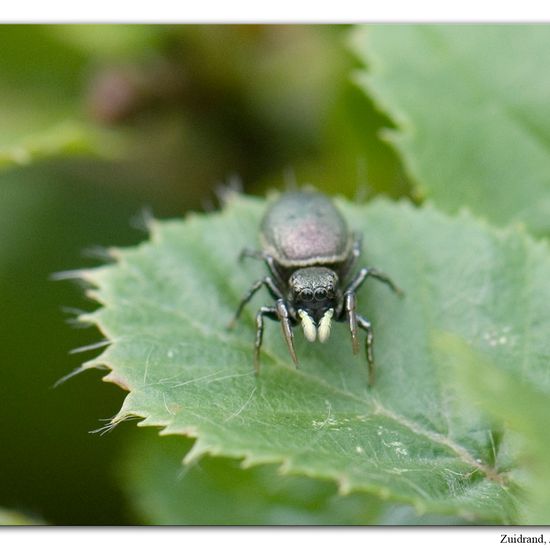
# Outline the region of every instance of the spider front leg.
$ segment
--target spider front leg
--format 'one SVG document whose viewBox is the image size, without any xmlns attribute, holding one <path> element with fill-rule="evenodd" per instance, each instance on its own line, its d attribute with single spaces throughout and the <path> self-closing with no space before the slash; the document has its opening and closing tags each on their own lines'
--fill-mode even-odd
<svg viewBox="0 0 550 550">
<path fill-rule="evenodd" d="M 273 320 L 277 320 L 280 322 L 284 337 L 294 364 L 297 366 L 298 363 L 293 342 L 293 335 L 291 321 L 287 307 L 283 299 L 278 299 L 275 307 L 270 307 L 264 306 L 259 309 L 256 316 L 256 336 L 254 348 L 254 365 L 257 373 L 259 373 L 260 365 L 260 352 L 263 339 L 264 323 L 264 316 Z"/>
<path fill-rule="evenodd" d="M 344 309 L 346 313 L 347 318 L 352 341 L 352 349 L 354 354 L 358 354 L 359 347 L 357 335 L 357 325 L 356 302 L 356 297 L 355 292 L 351 291 L 352 292 L 346 292 L 344 299 Z"/>
<path fill-rule="evenodd" d="M 359 346 L 357 332 L 358 327 L 366 331 L 365 347 L 368 372 L 368 385 L 371 386 L 374 384 L 375 372 L 373 348 L 373 344 L 374 338 L 371 323 L 366 319 L 356 313 L 356 297 L 354 292 L 346 292 L 344 299 L 344 310 L 346 314 L 351 335 L 353 353 L 356 354 L 359 350 Z"/>
<path fill-rule="evenodd" d="M 276 321 L 278 320 L 277 309 L 273 307 L 262 306 L 258 311 L 256 315 L 256 334 L 254 348 L 254 367 L 257 375 L 259 373 L 260 365 L 260 352 L 263 338 L 264 324 L 264 316 Z"/>
<path fill-rule="evenodd" d="M 359 327 L 366 331 L 365 346 L 366 356 L 367 360 L 368 374 L 368 385 L 373 386 L 375 379 L 375 368 L 373 350 L 373 342 L 374 338 L 371 323 L 366 319 L 359 315 L 357 315 L 357 322 Z"/>
<path fill-rule="evenodd" d="M 287 306 L 283 298 L 276 301 L 276 309 L 283 333 L 283 335 L 293 362 L 296 367 L 298 366 L 298 361 L 295 350 L 293 340 L 293 334 L 290 314 Z"/>
</svg>

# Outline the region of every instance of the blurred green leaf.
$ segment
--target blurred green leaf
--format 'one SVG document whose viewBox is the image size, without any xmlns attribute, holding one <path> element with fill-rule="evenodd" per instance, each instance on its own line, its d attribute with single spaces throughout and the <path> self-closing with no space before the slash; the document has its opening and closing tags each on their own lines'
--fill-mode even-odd
<svg viewBox="0 0 550 550">
<path fill-rule="evenodd" d="M 352 226 L 364 234 L 368 263 L 386 270 L 408 293 L 401 301 L 384 289 L 368 285 L 358 300 L 374 324 L 379 375 L 375 389 L 367 391 L 364 358 L 352 356 L 346 327 L 338 324 L 327 346 L 309 345 L 297 334 L 301 370 L 293 369 L 277 325 L 270 324 L 266 333 L 261 376 L 255 378 L 252 367 L 253 307 L 237 331 L 229 334 L 224 328 L 245 289 L 265 270 L 259 265 L 238 266 L 235 259 L 243 246 L 254 246 L 264 202 L 236 197 L 223 213 L 152 225 L 152 240 L 135 249 L 114 251 L 116 264 L 80 273 L 84 279 L 98 288 L 90 293 L 104 306 L 84 319 L 95 323 L 113 343 L 96 361 L 87 362 L 86 367 L 105 365 L 113 371 L 105 379 L 131 390 L 113 424 L 132 416 L 144 417 L 142 424 L 166 427 L 165 432 L 191 435 L 198 438 L 188 460 L 206 453 L 246 459 L 245 464 L 281 463 L 283 471 L 337 481 L 341 491 L 361 490 L 414 505 L 420 512 L 455 513 L 473 520 L 494 519 L 511 522 L 514 517 L 514 484 L 508 479 L 513 464 L 501 460 L 490 425 L 482 414 L 458 399 L 453 385 L 440 378 L 430 336 L 434 328 L 455 333 L 485 350 L 505 370 L 524 364 L 523 376 L 548 387 L 546 360 L 550 352 L 547 340 L 550 262 L 546 248 L 531 241 L 522 232 L 496 232 L 466 215 L 451 219 L 430 208 L 419 209 L 380 202 L 367 206 L 339 203 Z"/>
<path fill-rule="evenodd" d="M 164 25 L 151 25 L 99 24 L 71 25 L 49 25 L 45 28 L 48 35 L 60 42 L 71 47 L 76 51 L 90 56 L 96 60 L 115 60 L 119 62 L 123 59 L 129 59 L 145 55 L 154 55 L 163 37 L 171 27 Z"/>
<path fill-rule="evenodd" d="M 38 521 L 36 518 L 32 518 L 21 513 L 16 511 L 8 510 L 0 507 L 0 526 L 20 526 L 39 525 L 43 525 L 46 523 Z"/>
<path fill-rule="evenodd" d="M 548 427 L 550 423 L 549 401 L 550 395 L 547 385 L 537 383 L 521 372 L 509 372 L 499 368 L 485 356 L 473 350 L 461 339 L 447 335 L 442 335 L 437 338 L 437 345 L 445 354 L 452 369 L 452 374 L 468 392 L 477 405 L 485 409 L 502 424 L 521 435 L 524 441 L 520 457 L 528 476 L 523 480 L 529 489 L 528 501 L 522 510 L 521 523 L 534 525 L 548 525 L 550 521 L 550 443 L 548 436 Z"/>
<path fill-rule="evenodd" d="M 401 155 L 420 196 L 432 198 L 437 205 L 452 213 L 465 206 L 501 225 L 514 221 L 523 223 L 538 235 L 550 234 L 550 103 L 548 97 L 550 74 L 546 69 L 550 61 L 550 27 L 526 25 L 414 25 L 379 25 L 359 29 L 353 36 L 355 50 L 369 68 L 358 76 L 366 91 L 399 128 L 385 134 Z"/>
<path fill-rule="evenodd" d="M 270 464 L 243 469 L 237 460 L 206 456 L 199 461 L 184 465 L 181 458 L 190 449 L 190 444 L 179 437 L 159 437 L 155 432 L 142 432 L 128 448 L 118 470 L 129 499 L 146 523 L 157 525 L 367 525 L 377 524 L 424 525 L 462 523 L 460 519 L 434 515 L 418 516 L 410 506 L 391 505 L 367 494 L 359 493 L 344 496 L 337 493 L 336 484 L 304 477 L 282 475 Z"/>
<path fill-rule="evenodd" d="M 52 36 L 50 25 L 5 25 L 0 28 L 0 49 L 3 53 L 0 60 L 0 118 L 2 122 L 0 130 L 0 169 L 32 163 L 37 160 L 51 157 L 87 154 L 97 154 L 108 157 L 113 155 L 118 145 L 111 134 L 85 121 L 82 97 L 90 59 Z"/>
<path fill-rule="evenodd" d="M 76 121 L 65 121 L 32 134 L 26 135 L 12 143 L 7 143 L 3 147 L 0 143 L 0 169 L 16 166 L 24 166 L 36 161 L 52 157 L 90 154 L 103 156 L 105 158 L 114 157 L 116 151 L 122 149 L 122 142 L 111 133 L 95 128 L 89 124 L 80 123 Z"/>
<path fill-rule="evenodd" d="M 360 494 L 346 497 L 337 494 L 335 484 L 301 477 L 279 475 L 273 466 L 266 465 L 243 469 L 237 460 L 214 457 L 203 457 L 200 462 L 182 465 L 182 457 L 189 449 L 190 445 L 179 437 L 160 437 L 147 433 L 147 437 L 140 437 L 128 450 L 126 458 L 120 469 L 130 500 L 147 522 L 156 525 L 325 525 L 368 524 L 377 518 L 384 505 L 375 498 Z"/>
<path fill-rule="evenodd" d="M 47 25 L 1 25 L 0 30 L 0 47 L 3 53 L 0 59 L 0 73 L 2 77 L 0 88 L 14 92 L 17 98 L 17 90 L 24 90 L 36 97 L 50 95 L 50 109 L 63 108 L 63 103 L 68 99 L 74 98 L 79 92 L 82 81 L 82 67 L 86 60 L 85 56 L 63 42 L 54 38 L 50 32 L 51 26 Z M 9 105 L 2 105 L 3 109 L 9 110 Z M 29 108 L 35 107 L 30 103 Z"/>
</svg>

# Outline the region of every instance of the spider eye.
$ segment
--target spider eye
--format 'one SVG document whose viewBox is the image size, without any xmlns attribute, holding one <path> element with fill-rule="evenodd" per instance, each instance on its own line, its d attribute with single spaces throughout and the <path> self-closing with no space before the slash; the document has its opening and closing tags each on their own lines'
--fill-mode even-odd
<svg viewBox="0 0 550 550">
<path fill-rule="evenodd" d="M 313 300 L 314 296 L 314 293 L 309 289 L 305 289 L 300 292 L 300 299 L 305 302 L 309 302 Z"/>
<path fill-rule="evenodd" d="M 315 298 L 317 301 L 321 301 L 326 299 L 328 295 L 327 290 L 324 288 L 319 288 L 315 290 Z"/>
</svg>

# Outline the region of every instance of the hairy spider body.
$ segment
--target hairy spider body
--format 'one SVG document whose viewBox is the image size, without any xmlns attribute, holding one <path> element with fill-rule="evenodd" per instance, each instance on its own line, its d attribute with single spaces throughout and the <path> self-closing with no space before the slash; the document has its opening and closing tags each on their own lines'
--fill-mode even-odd
<svg viewBox="0 0 550 550">
<path fill-rule="evenodd" d="M 306 340 L 324 342 L 329 338 L 332 321 L 347 322 L 351 336 L 353 353 L 358 353 L 358 327 L 366 332 L 365 346 L 370 386 L 374 381 L 373 335 L 371 324 L 367 319 L 356 312 L 356 292 L 369 275 L 386 284 L 397 293 L 402 293 L 388 276 L 373 268 L 363 268 L 352 274 L 361 252 L 361 237 L 350 232 L 343 217 L 327 196 L 315 191 L 284 192 L 267 210 L 261 224 L 260 238 L 262 251 L 244 249 L 239 258 L 250 257 L 264 260 L 271 274 L 255 282 L 240 302 L 231 325 L 235 323 L 244 307 L 261 287 L 265 286 L 275 301 L 275 306 L 261 306 L 256 316 L 256 336 L 254 348 L 254 366 L 259 372 L 260 354 L 263 335 L 265 317 L 280 322 L 285 340 L 294 364 L 298 365 L 293 340 L 293 328 L 301 323 Z"/>
</svg>

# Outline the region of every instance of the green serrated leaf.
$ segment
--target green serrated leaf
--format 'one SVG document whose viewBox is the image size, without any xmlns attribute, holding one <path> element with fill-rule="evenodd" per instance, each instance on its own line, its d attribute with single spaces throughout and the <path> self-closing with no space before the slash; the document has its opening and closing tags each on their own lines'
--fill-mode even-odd
<svg viewBox="0 0 550 550">
<path fill-rule="evenodd" d="M 87 317 L 113 342 L 90 367 L 105 365 L 112 371 L 105 379 L 119 384 L 130 391 L 113 424 L 132 416 L 144 418 L 140 424 L 162 426 L 165 433 L 187 434 L 198 438 L 188 460 L 205 453 L 245 459 L 245 464 L 279 463 L 283 471 L 337 481 L 342 492 L 363 491 L 414 505 L 420 512 L 459 514 L 472 520 L 493 519 L 508 522 L 515 518 L 515 487 L 510 478 L 514 464 L 500 454 L 492 426 L 483 414 L 464 401 L 439 370 L 431 332 L 443 331 L 458 335 L 475 348 L 483 349 L 502 370 L 517 372 L 543 387 L 550 386 L 547 374 L 549 320 L 546 305 L 550 299 L 550 257 L 546 248 L 517 231 L 497 232 L 465 214 L 452 219 L 428 207 L 418 210 L 407 205 L 376 202 L 366 206 L 339 203 L 351 227 L 365 235 L 364 264 L 377 266 L 393 276 L 407 294 L 402 301 L 374 282 L 359 292 L 359 309 L 373 321 L 378 372 L 376 386 L 369 391 L 364 357 L 353 356 L 346 327 L 338 323 L 327 345 L 311 345 L 296 333 L 300 370 L 294 370 L 276 323 L 268 324 L 262 355 L 263 366 L 259 378 L 252 373 L 253 307 L 270 301 L 266 296 L 257 297 L 235 332 L 224 329 L 244 291 L 266 270 L 258 263 L 237 264 L 238 253 L 244 247 L 257 246 L 257 230 L 265 203 L 237 196 L 222 213 L 190 216 L 185 221 L 153 222 L 151 240 L 136 248 L 113 251 L 116 263 L 80 274 L 96 288 L 89 293 L 104 306 Z"/>
<path fill-rule="evenodd" d="M 496 223 L 506 226 L 511 220 L 523 223 L 538 235 L 548 235 L 550 231 L 550 104 L 547 99 L 550 76 L 546 69 L 550 60 L 550 27 L 526 25 L 379 25 L 359 29 L 353 37 L 355 50 L 368 67 L 368 72 L 359 73 L 360 83 L 397 125 L 397 129 L 386 134 L 401 155 L 419 195 L 431 198 L 442 208 L 454 212 L 465 205 Z"/>
</svg>

